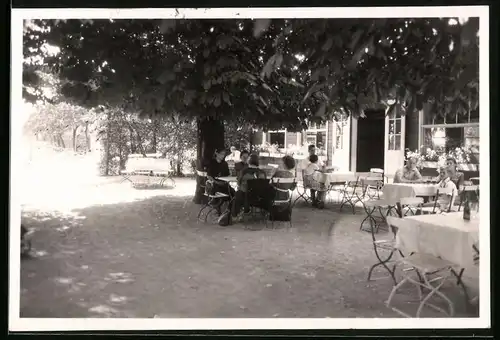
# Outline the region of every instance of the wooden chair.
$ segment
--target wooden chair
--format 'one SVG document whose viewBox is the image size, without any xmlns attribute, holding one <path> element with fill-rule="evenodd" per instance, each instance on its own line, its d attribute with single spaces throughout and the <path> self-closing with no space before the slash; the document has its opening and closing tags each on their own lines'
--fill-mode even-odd
<svg viewBox="0 0 500 340">
<path fill-rule="evenodd" d="M 398 284 L 394 286 L 385 305 L 404 317 L 412 317 L 412 316 L 391 305 L 392 299 L 400 288 L 407 283 L 413 284 L 417 289 L 419 297 L 419 305 L 415 317 L 420 317 L 425 306 L 430 307 L 450 317 L 454 316 L 455 311 L 453 302 L 440 290 L 449 279 L 454 277 L 452 272 L 457 266 L 451 262 L 426 254 L 418 254 L 416 253 L 399 259 L 398 262 L 402 267 L 402 272 L 404 277 Z M 443 301 L 447 303 L 448 307 L 447 311 L 428 301 L 433 297 L 440 297 Z M 417 276 L 412 276 L 413 273 Z"/>
</svg>

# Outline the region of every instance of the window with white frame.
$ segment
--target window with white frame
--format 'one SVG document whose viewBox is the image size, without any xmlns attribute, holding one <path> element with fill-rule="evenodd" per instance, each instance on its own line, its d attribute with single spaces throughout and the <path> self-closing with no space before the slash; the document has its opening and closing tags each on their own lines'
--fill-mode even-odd
<svg viewBox="0 0 500 340">
<path fill-rule="evenodd" d="M 402 118 L 401 114 L 395 112 L 393 109 L 392 112 L 389 116 L 388 142 L 388 150 L 401 150 L 402 128 Z"/>
<path fill-rule="evenodd" d="M 339 119 L 335 120 L 335 127 L 336 131 L 335 136 L 335 149 L 343 149 L 344 147 L 344 131 L 347 125 L 347 117 L 343 114 Z"/>
<path fill-rule="evenodd" d="M 480 141 L 479 128 L 479 110 L 473 110 L 464 115 L 458 113 L 445 117 L 437 115 L 433 115 L 429 113 L 423 117 L 422 134 L 422 144 L 425 150 L 430 149 L 436 152 L 437 155 L 448 153 L 458 148 L 466 149 L 470 156 L 470 163 L 479 164 L 479 145 Z"/>
<path fill-rule="evenodd" d="M 326 155 L 327 145 L 327 134 L 328 128 L 327 123 L 316 123 L 310 122 L 308 124 L 308 128 L 305 132 L 305 140 L 304 142 L 308 145 L 316 145 L 317 153 L 319 155 Z"/>
<path fill-rule="evenodd" d="M 269 144 L 274 145 L 278 145 L 278 148 L 283 149 L 287 148 L 286 147 L 286 130 L 280 130 L 276 131 L 270 131 L 269 134 Z"/>
</svg>

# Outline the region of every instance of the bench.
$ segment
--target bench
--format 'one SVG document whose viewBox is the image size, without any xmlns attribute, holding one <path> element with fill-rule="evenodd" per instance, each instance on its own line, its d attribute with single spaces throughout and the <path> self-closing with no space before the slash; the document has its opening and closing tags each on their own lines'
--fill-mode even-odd
<svg viewBox="0 0 500 340">
<path fill-rule="evenodd" d="M 131 178 L 137 176 L 147 176 L 147 183 L 149 184 L 151 178 L 160 178 L 159 185 L 163 186 L 168 179 L 170 187 L 175 187 L 175 182 L 172 177 L 173 173 L 169 159 L 161 158 L 161 154 L 146 154 L 146 158 L 143 154 L 129 154 L 125 170 L 120 171 L 120 175 L 124 178 L 121 182 L 127 181 L 131 182 L 134 187 L 139 183 Z"/>
</svg>

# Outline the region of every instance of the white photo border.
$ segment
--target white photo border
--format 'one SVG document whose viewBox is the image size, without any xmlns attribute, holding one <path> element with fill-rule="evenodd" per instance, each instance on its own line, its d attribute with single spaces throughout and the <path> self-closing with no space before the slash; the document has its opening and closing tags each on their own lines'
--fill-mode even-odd
<svg viewBox="0 0 500 340">
<path fill-rule="evenodd" d="M 303 329 L 388 329 L 392 328 L 407 329 L 430 328 L 434 329 L 491 328 L 490 269 L 490 220 L 489 163 L 490 134 L 489 127 L 489 6 L 440 6 L 422 7 L 382 7 L 296 8 L 218 8 L 180 9 L 166 8 L 104 9 L 78 8 L 64 9 L 12 9 L 11 32 L 12 63 L 11 68 L 11 154 L 10 232 L 9 299 L 9 331 L 85 331 L 168 330 Z M 479 17 L 480 21 L 479 69 L 480 73 L 480 132 L 481 138 L 480 159 L 481 169 L 480 177 L 484 179 L 480 185 L 482 200 L 480 209 L 481 221 L 480 244 L 481 259 L 480 264 L 480 318 L 416 319 L 390 318 L 370 319 L 336 319 L 332 318 L 318 319 L 230 319 L 178 319 L 114 319 L 72 318 L 63 320 L 55 318 L 20 318 L 20 235 L 21 203 L 19 192 L 21 177 L 16 175 L 21 165 L 20 153 L 15 151 L 20 146 L 22 126 L 21 118 L 15 113 L 20 111 L 23 105 L 22 91 L 23 27 L 23 19 L 98 19 L 117 18 L 124 19 L 157 19 L 260 18 L 401 18 L 404 17 L 414 18 L 435 17 Z"/>
</svg>

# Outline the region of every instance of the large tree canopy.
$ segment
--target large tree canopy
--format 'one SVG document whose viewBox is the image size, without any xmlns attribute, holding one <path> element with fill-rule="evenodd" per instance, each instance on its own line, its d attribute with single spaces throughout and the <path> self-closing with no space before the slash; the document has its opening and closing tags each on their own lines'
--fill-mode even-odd
<svg viewBox="0 0 500 340">
<path fill-rule="evenodd" d="M 162 115 L 175 115 L 188 121 L 197 120 L 199 170 L 203 170 L 215 149 L 224 146 L 224 121 L 243 126 L 248 124 L 266 129 L 287 128 L 294 131 L 304 129 L 308 121 L 323 121 L 337 114 L 363 115 L 369 107 L 403 113 L 422 109 L 424 103 L 429 103 L 433 114 L 465 113 L 478 107 L 478 20 L 469 20 L 463 25 L 457 20 L 450 22 L 449 18 L 428 19 L 262 19 L 258 20 L 238 19 L 208 20 L 37 20 L 25 22 L 24 43 L 25 64 L 24 73 L 24 92 L 27 100 L 47 96 L 43 88 L 56 84 L 60 95 L 83 106 L 107 105 L 147 116 Z M 201 186 L 198 186 L 195 202 L 201 197 Z M 50 46 L 56 46 L 60 53 L 52 53 Z"/>
<path fill-rule="evenodd" d="M 273 43 L 277 33 L 268 28 L 266 33 L 258 37 L 253 35 L 253 23 L 249 20 L 180 20 L 175 27 L 166 27 L 164 22 L 149 20 L 101 20 L 82 22 L 78 20 L 33 22 L 37 27 L 48 27 L 25 41 L 25 58 L 39 52 L 43 43 L 60 47 L 58 55 L 45 56 L 44 68 L 55 71 L 63 82 L 61 89 L 63 96 L 77 100 L 80 104 L 91 106 L 103 103 L 127 104 L 126 108 L 149 115 L 179 112 L 185 118 L 210 117 L 223 120 L 241 121 L 266 127 L 284 125 L 290 128 L 301 128 L 311 109 L 319 107 L 321 98 L 315 97 L 303 101 L 302 90 L 304 85 L 297 83 L 285 67 L 264 79 L 262 72 L 265 63 L 274 53 Z M 26 69 L 32 76 L 33 66 Z M 28 75 L 24 79 L 37 80 Z"/>
<path fill-rule="evenodd" d="M 232 121 L 241 121 L 267 128 L 285 127 L 301 129 L 307 119 L 325 119 L 341 111 L 358 116 L 365 108 L 384 106 L 392 98 L 403 111 L 421 109 L 424 103 L 432 103 L 435 113 L 441 114 L 478 108 L 478 19 L 471 19 L 464 24 L 445 18 L 429 19 L 367 19 L 221 20 L 42 20 L 27 22 L 25 32 L 25 60 L 31 61 L 25 68 L 25 86 L 36 84 L 41 78 L 36 74 L 55 73 L 60 80 L 62 95 L 88 106 L 100 104 L 127 104 L 126 108 L 149 115 L 177 112 L 186 118 L 209 117 Z M 60 53 L 50 55 L 43 48 L 46 44 L 59 47 Z M 34 64 L 32 60 L 41 54 L 45 55 L 43 63 Z"/>
</svg>

